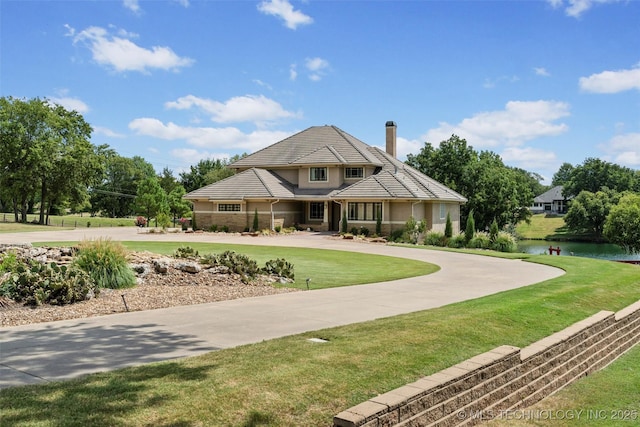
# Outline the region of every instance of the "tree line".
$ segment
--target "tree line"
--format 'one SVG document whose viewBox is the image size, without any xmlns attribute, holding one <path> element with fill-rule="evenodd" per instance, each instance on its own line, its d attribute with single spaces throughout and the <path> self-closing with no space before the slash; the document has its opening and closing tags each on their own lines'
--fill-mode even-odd
<svg viewBox="0 0 640 427">
<path fill-rule="evenodd" d="M 145 216 L 148 222 L 151 218 L 160 218 L 165 224 L 168 218 L 178 218 L 189 213 L 191 205 L 181 197 L 188 192 L 233 174 L 227 165 L 242 156 L 236 156 L 230 159 L 206 159 L 175 177 L 170 169 L 166 168 L 157 175 L 153 166 L 141 157 L 124 158 L 107 145 L 96 146 L 90 142 L 92 128 L 79 113 L 39 98 L 26 100 L 3 96 L 0 100 L 0 211 L 13 212 L 16 222 L 27 222 L 27 215 L 39 212 L 38 223 L 47 224 L 49 215 L 79 212 L 89 212 L 93 215 L 112 217 Z"/>
</svg>

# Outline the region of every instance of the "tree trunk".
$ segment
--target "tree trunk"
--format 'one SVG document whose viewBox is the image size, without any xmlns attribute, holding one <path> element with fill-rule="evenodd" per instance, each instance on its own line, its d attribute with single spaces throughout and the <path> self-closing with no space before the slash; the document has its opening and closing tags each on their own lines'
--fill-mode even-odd
<svg viewBox="0 0 640 427">
<path fill-rule="evenodd" d="M 46 197 L 47 193 L 46 182 L 45 178 L 43 176 L 41 187 L 41 200 L 40 209 L 39 220 L 39 224 L 44 225 L 45 223 L 45 215 Z"/>
</svg>

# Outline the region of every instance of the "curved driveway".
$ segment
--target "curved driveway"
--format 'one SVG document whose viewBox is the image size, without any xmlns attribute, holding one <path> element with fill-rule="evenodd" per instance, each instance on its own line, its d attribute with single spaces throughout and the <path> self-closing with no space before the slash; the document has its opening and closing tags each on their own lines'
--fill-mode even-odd
<svg viewBox="0 0 640 427">
<path fill-rule="evenodd" d="M 91 373 L 175 358 L 183 357 L 289 335 L 433 308 L 540 282 L 564 274 L 559 269 L 521 261 L 332 239 L 320 233 L 300 233 L 288 236 L 258 237 L 217 234 L 143 234 L 132 228 L 95 228 L 11 234 L 0 234 L 0 243 L 15 243 L 45 241 L 76 241 L 103 236 L 122 241 L 137 240 L 232 243 L 334 249 L 394 256 L 431 262 L 442 267 L 437 273 L 425 276 L 373 284 L 291 293 L 97 317 L 4 328 L 0 328 L 0 388 L 26 384 L 67 379 Z"/>
</svg>

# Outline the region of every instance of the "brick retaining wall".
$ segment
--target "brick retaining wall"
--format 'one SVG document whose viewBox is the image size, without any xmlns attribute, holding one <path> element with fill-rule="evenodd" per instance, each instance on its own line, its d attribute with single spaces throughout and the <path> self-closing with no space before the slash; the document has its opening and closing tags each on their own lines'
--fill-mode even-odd
<svg viewBox="0 0 640 427">
<path fill-rule="evenodd" d="M 483 418 L 474 414 L 498 414 L 502 411 L 520 409 L 530 406 L 577 379 L 606 366 L 640 341 L 640 300 L 617 313 L 602 311 L 561 331 L 523 348 L 504 345 L 412 383 L 370 399 L 336 415 L 333 420 L 335 427 L 368 427 L 397 426 L 408 427 L 429 426 L 433 424 L 448 426 L 469 426 L 481 423 Z"/>
</svg>

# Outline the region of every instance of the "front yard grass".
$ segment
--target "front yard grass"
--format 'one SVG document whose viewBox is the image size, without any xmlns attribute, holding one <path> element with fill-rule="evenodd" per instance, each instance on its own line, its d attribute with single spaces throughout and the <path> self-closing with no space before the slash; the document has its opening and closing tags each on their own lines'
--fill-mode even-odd
<svg viewBox="0 0 640 427">
<path fill-rule="evenodd" d="M 256 260 L 263 267 L 266 261 L 282 257 L 294 265 L 295 283 L 286 286 L 307 290 L 306 278 L 310 278 L 309 289 L 319 289 L 388 281 L 430 274 L 439 270 L 438 266 L 426 262 L 394 257 L 333 250 L 250 245 L 240 245 L 194 242 L 189 243 L 132 241 L 121 243 L 128 249 L 134 251 L 145 251 L 172 256 L 178 247 L 188 246 L 198 251 L 200 255 L 211 253 L 220 253 L 230 249 Z M 46 243 L 35 243 L 35 245 L 68 246 L 75 242 L 48 242 Z"/>
<path fill-rule="evenodd" d="M 562 268 L 567 272 L 563 276 L 537 284 L 435 309 L 292 336 L 210 353 L 201 356 L 97 374 L 70 381 L 0 390 L 3 425 L 35 426 L 259 426 L 329 426 L 335 414 L 380 393 L 385 392 L 504 344 L 522 347 L 564 328 L 601 310 L 618 310 L 640 299 L 640 276 L 637 266 L 576 257 L 554 257 L 531 255 L 530 260 Z M 602 410 L 637 409 L 638 401 L 609 398 L 597 401 Z M 313 336 L 329 340 L 323 344 L 306 341 Z M 605 379 L 604 386 L 615 386 L 615 381 Z M 630 353 L 633 362 L 638 356 L 638 349 Z M 574 396 L 572 404 L 583 405 L 582 401 Z M 614 387 L 610 397 L 619 393 Z M 610 369 L 619 369 L 616 363 Z"/>
</svg>

